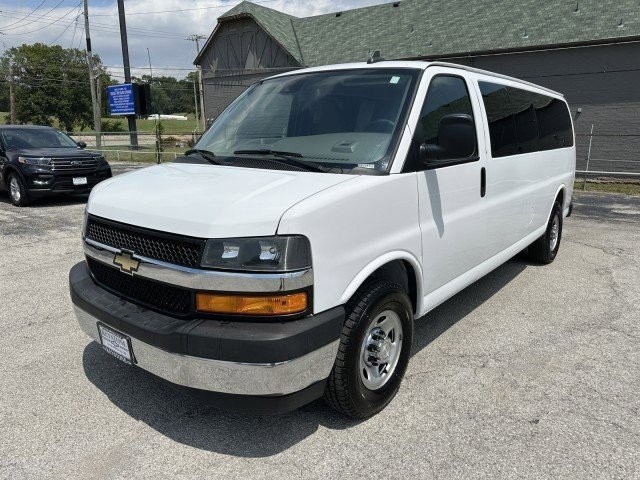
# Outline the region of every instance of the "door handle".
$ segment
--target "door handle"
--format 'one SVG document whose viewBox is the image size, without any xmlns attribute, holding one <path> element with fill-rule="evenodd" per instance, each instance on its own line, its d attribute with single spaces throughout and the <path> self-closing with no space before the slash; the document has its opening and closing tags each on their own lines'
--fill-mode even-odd
<svg viewBox="0 0 640 480">
<path fill-rule="evenodd" d="M 485 167 L 481 167 L 481 184 L 480 191 L 481 197 L 485 197 L 486 191 L 486 171 Z"/>
</svg>

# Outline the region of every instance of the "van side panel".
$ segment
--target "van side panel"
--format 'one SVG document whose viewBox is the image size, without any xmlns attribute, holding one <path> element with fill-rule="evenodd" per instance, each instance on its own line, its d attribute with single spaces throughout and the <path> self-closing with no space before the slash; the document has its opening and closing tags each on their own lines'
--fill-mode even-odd
<svg viewBox="0 0 640 480">
<path fill-rule="evenodd" d="M 515 244 L 547 223 L 553 203 L 560 189 L 564 189 L 565 205 L 563 205 L 566 214 L 571 197 L 575 167 L 575 139 L 573 145 L 568 147 L 522 153 L 517 150 L 509 151 L 502 150 L 502 156 L 493 157 L 491 143 L 487 141 L 487 206 L 488 228 L 487 244 L 489 256 L 493 256 Z M 564 99 L 545 90 L 537 90 L 531 86 L 496 78 L 486 75 L 474 74 L 478 95 L 482 99 L 482 93 L 478 82 L 487 82 L 515 88 L 519 92 L 531 92 L 559 101 L 566 105 Z M 520 132 L 527 128 L 526 111 L 520 120 L 514 120 L 514 133 L 520 143 L 526 134 Z M 488 113 L 485 103 L 481 101 L 486 137 L 490 138 Z M 507 97 L 504 101 L 507 109 L 514 107 L 508 103 L 514 100 Z M 537 132 L 537 126 L 534 122 L 530 130 Z M 531 111 L 533 122 L 537 121 L 535 114 Z M 574 129 L 571 125 L 571 137 Z"/>
<path fill-rule="evenodd" d="M 414 267 L 422 264 L 421 240 L 418 219 L 418 203 L 415 173 L 383 176 L 361 176 L 336 188 L 329 188 L 298 203 L 285 212 L 278 227 L 278 234 L 301 234 L 310 238 L 314 276 L 313 312 L 318 313 L 346 302 L 367 275 L 378 267 L 380 258 L 389 261 L 400 259 L 406 260 Z M 421 284 L 417 278 L 417 291 L 421 292 Z M 419 292 L 418 304 L 423 297 Z"/>
</svg>

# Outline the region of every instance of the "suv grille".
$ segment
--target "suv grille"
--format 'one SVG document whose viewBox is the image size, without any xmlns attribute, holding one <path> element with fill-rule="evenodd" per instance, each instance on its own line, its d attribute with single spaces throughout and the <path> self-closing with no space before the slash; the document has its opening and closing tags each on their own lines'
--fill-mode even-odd
<svg viewBox="0 0 640 480">
<path fill-rule="evenodd" d="M 195 268 L 199 267 L 205 243 L 204 239 L 162 233 L 121 224 L 89 216 L 85 233 L 86 237 L 108 246 L 129 250 L 139 255 L 173 264 Z"/>
<path fill-rule="evenodd" d="M 53 158 L 51 162 L 52 168 L 55 171 L 64 171 L 62 172 L 71 171 L 76 172 L 91 171 L 95 170 L 98 166 L 100 162 L 97 158 L 90 157 L 76 158 L 70 157 L 72 158 Z"/>
<path fill-rule="evenodd" d="M 189 290 L 164 284 L 140 277 L 130 276 L 118 270 L 87 257 L 87 263 L 95 281 L 107 289 L 128 299 L 135 303 L 159 310 L 169 314 L 185 316 L 191 313 L 193 303 L 192 294 Z"/>
</svg>

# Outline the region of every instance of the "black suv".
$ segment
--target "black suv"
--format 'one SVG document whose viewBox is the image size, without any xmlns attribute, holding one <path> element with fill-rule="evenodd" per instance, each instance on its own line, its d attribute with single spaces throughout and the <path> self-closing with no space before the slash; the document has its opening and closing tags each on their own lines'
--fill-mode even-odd
<svg viewBox="0 0 640 480">
<path fill-rule="evenodd" d="M 53 127 L 18 125 L 0 125 L 0 190 L 8 190 L 11 201 L 15 206 L 23 206 L 39 196 L 55 193 L 87 193 L 99 182 L 112 176 L 110 166 L 102 155 L 84 150 L 87 145 L 82 142 L 76 143 L 71 137 Z"/>
</svg>

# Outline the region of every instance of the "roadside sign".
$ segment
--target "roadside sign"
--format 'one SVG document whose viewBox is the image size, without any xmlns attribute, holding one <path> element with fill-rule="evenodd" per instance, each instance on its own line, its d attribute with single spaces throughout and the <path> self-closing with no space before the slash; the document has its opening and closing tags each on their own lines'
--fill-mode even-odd
<svg viewBox="0 0 640 480">
<path fill-rule="evenodd" d="M 110 114 L 113 115 L 136 115 L 136 105 L 133 84 L 120 84 L 107 87 L 107 92 Z"/>
</svg>

